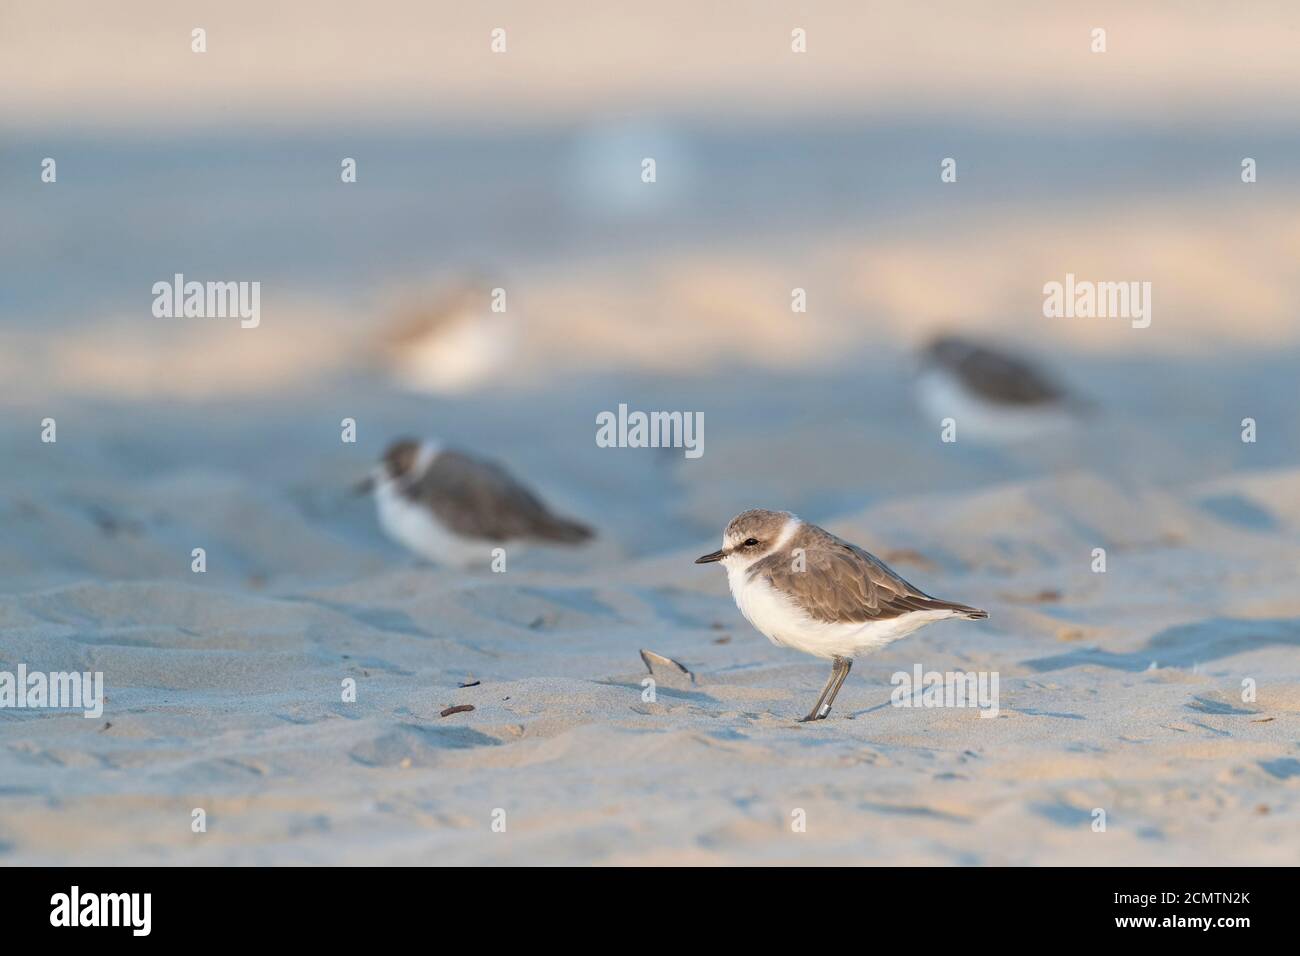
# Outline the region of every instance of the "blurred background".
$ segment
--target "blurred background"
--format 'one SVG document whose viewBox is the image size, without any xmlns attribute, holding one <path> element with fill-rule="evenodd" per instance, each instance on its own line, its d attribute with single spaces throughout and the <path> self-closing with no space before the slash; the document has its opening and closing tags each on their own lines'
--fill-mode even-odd
<svg viewBox="0 0 1300 956">
<path fill-rule="evenodd" d="M 1121 483 L 1169 484 L 1297 461 L 1296 291 L 1300 283 L 1300 11 L 1292 3 L 1142 3 L 662 3 L 619 10 L 592 3 L 224 2 L 13 2 L 0 11 L 0 446 L 5 464 L 0 571 L 11 590 L 81 578 L 187 575 L 174 552 L 198 533 L 223 541 L 215 568 L 253 582 L 313 573 L 344 578 L 395 559 L 368 512 L 341 492 L 397 434 L 434 435 L 505 461 L 559 505 L 602 525 L 612 553 L 648 554 L 710 537 L 743 506 L 788 507 L 819 520 L 894 494 L 972 488 L 1020 477 L 1099 468 Z M 944 445 L 908 390 L 915 348 L 944 329 L 1001 343 L 1035 358 L 1100 409 L 1084 429 L 1024 446 Z M 384 361 L 394 329 L 466 281 L 508 290 L 511 355 L 475 381 L 425 392 L 402 387 Z M 704 457 L 596 448 L 595 414 L 618 406 L 704 412 Z M 189 279 L 261 282 L 261 326 L 245 331 L 232 319 L 155 319 L 151 285 L 180 271 Z M 1141 331 L 1118 319 L 1044 319 L 1042 286 L 1065 277 L 1153 283 L 1153 323 Z M 1238 440 L 1243 416 L 1261 422 L 1257 445 Z M 38 442 L 44 417 L 58 420 L 58 445 Z M 341 418 L 358 420 L 357 445 L 339 442 Z M 793 288 L 807 290 L 807 313 L 790 312 Z M 1242 183 L 1242 158 L 1257 160 L 1258 182 Z M 957 182 L 939 181 L 943 158 L 957 160 Z M 642 158 L 656 158 L 657 182 L 641 182 Z M 356 159 L 357 182 L 340 182 L 342 159 Z M 57 160 L 57 183 L 41 182 L 43 158 Z M 206 53 L 191 52 L 192 29 L 206 30 Z M 806 30 L 807 53 L 791 52 L 793 29 Z M 491 53 L 493 29 L 505 29 L 506 53 Z M 1094 28 L 1106 30 L 1106 52 L 1092 53 Z"/>
</svg>

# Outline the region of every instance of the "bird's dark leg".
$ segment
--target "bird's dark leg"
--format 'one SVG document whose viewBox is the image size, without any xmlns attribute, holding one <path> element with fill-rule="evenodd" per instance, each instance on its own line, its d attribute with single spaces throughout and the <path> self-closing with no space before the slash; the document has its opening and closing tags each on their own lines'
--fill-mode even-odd
<svg viewBox="0 0 1300 956">
<path fill-rule="evenodd" d="M 832 672 L 813 709 L 798 722 L 808 722 L 823 719 L 829 712 L 835 696 L 847 675 L 852 660 L 834 656 Z"/>
<path fill-rule="evenodd" d="M 851 669 L 852 663 L 852 658 L 838 658 L 835 663 L 839 666 L 838 679 L 831 690 L 829 696 L 825 702 L 824 707 L 824 712 L 820 715 L 824 717 L 828 715 L 836 698 Z"/>
</svg>

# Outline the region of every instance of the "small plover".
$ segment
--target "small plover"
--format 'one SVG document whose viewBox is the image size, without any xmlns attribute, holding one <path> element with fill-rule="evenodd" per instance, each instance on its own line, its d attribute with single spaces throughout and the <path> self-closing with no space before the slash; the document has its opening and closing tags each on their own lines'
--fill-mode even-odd
<svg viewBox="0 0 1300 956">
<path fill-rule="evenodd" d="M 1067 427 L 1087 404 L 1070 394 L 1046 372 L 1024 358 L 997 348 L 955 336 L 943 336 L 932 341 L 922 352 L 916 386 L 918 399 L 926 414 L 938 421 L 951 417 L 957 424 L 958 434 L 969 434 L 978 440 L 1013 441 L 1032 438 Z"/>
<path fill-rule="evenodd" d="M 409 390 L 437 394 L 452 394 L 466 391 L 491 380 L 507 366 L 515 350 L 518 327 L 512 316 L 492 309 L 492 291 L 481 281 L 467 281 L 433 298 L 426 306 L 404 310 L 383 341 L 384 357 L 398 385 Z"/>
<path fill-rule="evenodd" d="M 403 439 L 391 444 L 369 476 L 355 488 L 360 493 L 374 492 L 379 521 L 386 534 L 416 554 L 441 564 L 468 567 L 490 563 L 493 549 L 507 545 L 516 554 L 525 543 L 578 544 L 592 538 L 593 532 L 582 523 L 553 514 L 535 495 L 498 464 L 426 441 Z"/>
<path fill-rule="evenodd" d="M 733 518 L 724 530 L 722 549 L 697 558 L 695 564 L 721 562 L 726 569 L 731 592 L 744 618 L 776 645 L 797 649 L 833 662 L 832 672 L 814 707 L 801 721 L 825 719 L 857 655 L 885 646 L 930 623 L 954 617 L 972 620 L 988 618 L 987 611 L 929 596 L 901 578 L 875 556 L 790 513 L 760 509 L 746 511 Z"/>
</svg>

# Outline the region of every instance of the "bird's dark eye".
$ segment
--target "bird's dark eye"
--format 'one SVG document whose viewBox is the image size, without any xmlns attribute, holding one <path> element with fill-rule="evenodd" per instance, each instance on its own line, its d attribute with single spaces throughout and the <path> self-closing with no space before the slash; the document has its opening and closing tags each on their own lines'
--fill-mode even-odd
<svg viewBox="0 0 1300 956">
<path fill-rule="evenodd" d="M 743 546 L 748 547 L 753 547 L 758 545 L 759 541 L 753 537 L 747 539 L 743 542 Z"/>
</svg>

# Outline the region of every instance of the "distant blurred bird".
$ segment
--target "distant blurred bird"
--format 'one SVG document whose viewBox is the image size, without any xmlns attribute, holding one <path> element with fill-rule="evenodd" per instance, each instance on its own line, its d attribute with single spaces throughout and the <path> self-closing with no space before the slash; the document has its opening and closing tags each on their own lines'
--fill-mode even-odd
<svg viewBox="0 0 1300 956">
<path fill-rule="evenodd" d="M 493 311 L 493 290 L 479 280 L 467 280 L 437 296 L 425 306 L 403 311 L 382 341 L 383 359 L 400 387 L 415 391 L 444 394 L 467 391 L 490 380 L 507 367 L 515 351 L 518 331 L 517 324 L 508 311 Z"/>
<path fill-rule="evenodd" d="M 553 514 L 536 496 L 498 464 L 428 442 L 404 438 L 391 444 L 369 477 L 356 487 L 358 493 L 374 493 L 380 524 L 387 535 L 416 554 L 441 564 L 465 567 L 489 564 L 495 547 L 506 546 L 512 555 L 527 543 L 576 545 L 590 539 L 594 533 L 582 523 Z"/>
<path fill-rule="evenodd" d="M 958 435 L 993 441 L 1012 441 L 1030 438 L 1066 428 L 1089 406 L 1029 360 L 990 345 L 955 336 L 945 336 L 934 339 L 922 352 L 916 383 L 917 398 L 926 414 L 938 420 L 951 417 L 957 424 Z"/>
</svg>

